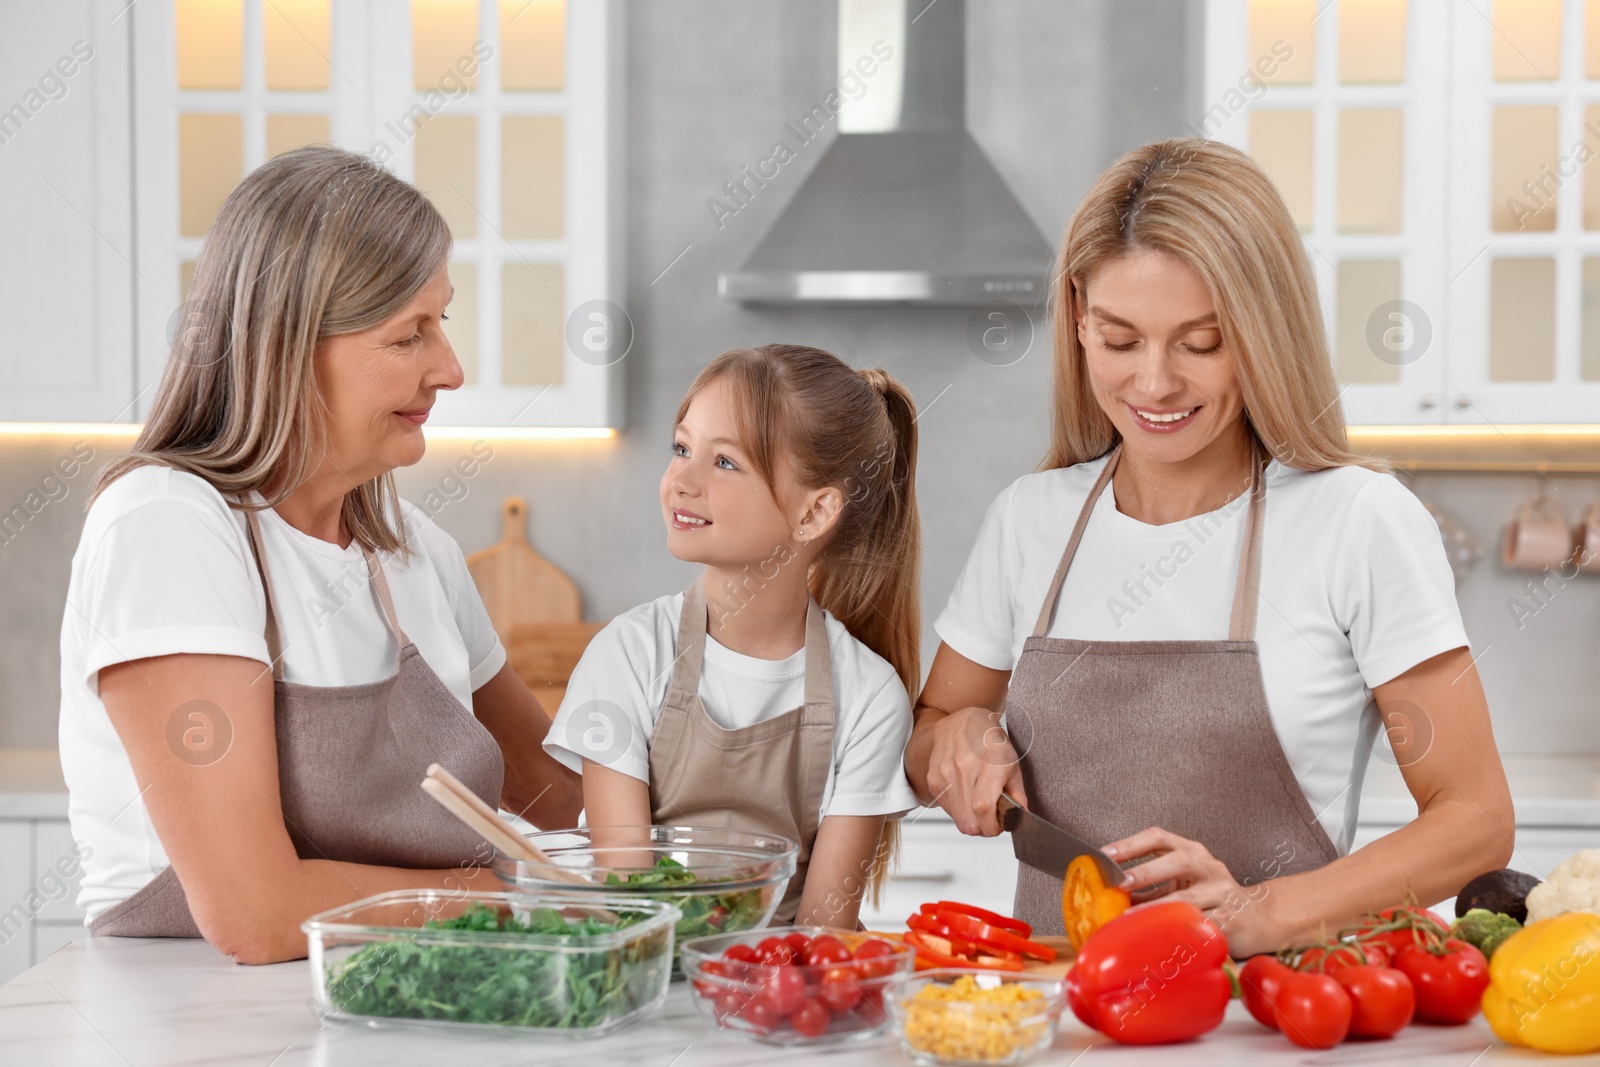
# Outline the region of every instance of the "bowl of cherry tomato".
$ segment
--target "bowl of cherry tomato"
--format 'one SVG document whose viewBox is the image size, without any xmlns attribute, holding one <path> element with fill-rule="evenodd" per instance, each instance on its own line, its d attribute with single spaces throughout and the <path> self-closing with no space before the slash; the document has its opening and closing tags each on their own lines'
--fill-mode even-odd
<svg viewBox="0 0 1600 1067">
<path fill-rule="evenodd" d="M 854 931 L 819 927 L 780 927 L 691 939 L 682 945 L 682 966 L 698 1010 L 712 1026 L 733 1034 L 776 1046 L 817 1046 L 866 1039 L 882 1033 L 889 1023 L 884 1004 L 884 988 L 913 969 L 913 951 L 897 942 Z"/>
</svg>

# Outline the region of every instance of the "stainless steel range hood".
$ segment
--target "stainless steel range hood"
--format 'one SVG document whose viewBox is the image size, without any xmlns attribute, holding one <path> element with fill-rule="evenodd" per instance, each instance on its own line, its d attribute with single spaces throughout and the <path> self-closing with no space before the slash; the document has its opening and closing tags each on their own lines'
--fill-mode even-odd
<svg viewBox="0 0 1600 1067">
<path fill-rule="evenodd" d="M 839 0 L 839 133 L 739 271 L 720 274 L 719 291 L 723 298 L 746 303 L 781 304 L 802 303 L 976 305 L 997 299 L 1032 304 L 1044 295 L 1053 252 L 965 125 L 965 0 Z"/>
</svg>

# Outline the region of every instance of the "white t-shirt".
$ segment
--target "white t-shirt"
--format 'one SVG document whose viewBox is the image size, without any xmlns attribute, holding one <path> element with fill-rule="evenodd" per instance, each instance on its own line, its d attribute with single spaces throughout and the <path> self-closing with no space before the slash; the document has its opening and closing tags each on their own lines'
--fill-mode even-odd
<svg viewBox="0 0 1600 1067">
<path fill-rule="evenodd" d="M 675 660 L 682 593 L 643 604 L 615 618 L 590 642 L 570 680 L 561 706 L 544 743 L 547 751 L 566 766 L 580 771 L 584 757 L 641 781 L 649 782 L 648 749 L 654 726 L 669 689 Z M 892 666 L 855 638 L 830 614 L 824 612 L 831 656 L 835 706 L 833 756 L 821 803 L 821 815 L 899 816 L 919 806 L 904 775 L 903 754 L 911 730 L 911 710 L 906 690 Z M 777 661 L 754 658 L 730 650 L 707 635 L 698 693 L 712 721 L 727 729 L 744 728 L 778 716 L 804 704 L 805 650 Z"/>
<path fill-rule="evenodd" d="M 1455 596 L 1452 574 L 1435 521 L 1412 493 L 1393 477 L 1350 465 L 1310 474 L 1272 461 L 1268 466 L 1256 640 L 1272 720 L 1298 782 L 1342 855 L 1350 848 L 1365 768 L 1380 724 L 1370 691 L 1436 654 L 1469 645 Z M 1244 493 L 1213 512 L 1176 523 L 1149 526 L 1117 510 L 1113 486 L 1102 491 L 1066 578 L 1048 636 L 1101 641 L 1227 639 L 1249 496 Z M 996 670 L 1012 670 L 1032 629 L 1077 518 L 1107 459 L 1023 476 L 1001 493 L 986 513 L 973 549 L 935 629 L 945 644 L 971 661 Z"/>
<path fill-rule="evenodd" d="M 61 641 L 60 755 L 69 792 L 69 813 L 74 839 L 89 846 L 78 903 L 91 919 L 141 888 L 169 863 L 140 797 L 129 759 L 98 696 L 98 670 L 115 663 L 179 653 L 232 655 L 267 662 L 265 599 L 249 545 L 245 516 L 202 478 L 158 466 L 145 466 L 122 476 L 91 507 L 73 560 Z M 270 509 L 258 513 L 282 634 L 285 680 L 315 686 L 345 686 L 384 680 L 395 672 L 397 647 L 370 583 L 359 544 L 344 549 L 296 530 Z M 404 528 L 412 553 L 408 563 L 397 555 L 382 560 L 401 626 L 451 693 L 470 711 L 473 691 L 496 675 L 507 659 L 455 542 L 412 505 L 402 504 Z"/>
</svg>

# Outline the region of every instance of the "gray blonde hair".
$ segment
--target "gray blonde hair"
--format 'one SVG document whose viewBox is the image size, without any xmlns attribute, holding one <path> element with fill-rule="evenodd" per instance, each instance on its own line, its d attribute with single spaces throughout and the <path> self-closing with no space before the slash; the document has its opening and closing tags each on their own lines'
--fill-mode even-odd
<svg viewBox="0 0 1600 1067">
<path fill-rule="evenodd" d="M 205 239 L 149 417 L 130 452 L 107 466 L 97 481 L 94 495 L 135 467 L 156 464 L 195 474 L 226 496 L 259 491 L 271 507 L 287 498 L 310 476 L 323 450 L 326 408 L 317 385 L 313 356 L 320 340 L 372 328 L 400 312 L 447 261 L 452 239 L 446 222 L 420 191 L 363 156 L 319 144 L 284 153 L 251 172 L 228 196 Z M 352 488 L 343 501 L 343 520 L 357 542 L 375 551 L 406 552 L 392 472 Z"/>
<path fill-rule="evenodd" d="M 1051 295 L 1055 345 L 1052 442 L 1040 469 L 1065 467 L 1105 455 L 1120 437 L 1094 396 L 1074 321 L 1074 306 L 1091 277 L 1111 260 L 1137 248 L 1170 253 L 1196 271 L 1210 289 L 1223 339 L 1234 358 L 1249 429 L 1282 464 L 1309 471 L 1353 464 L 1387 472 L 1387 464 L 1351 449 L 1328 349 L 1314 276 L 1302 239 L 1279 192 L 1259 166 L 1240 150 L 1214 141 L 1184 137 L 1150 144 L 1127 153 L 1100 176 L 1075 211 L 1060 247 Z"/>
</svg>

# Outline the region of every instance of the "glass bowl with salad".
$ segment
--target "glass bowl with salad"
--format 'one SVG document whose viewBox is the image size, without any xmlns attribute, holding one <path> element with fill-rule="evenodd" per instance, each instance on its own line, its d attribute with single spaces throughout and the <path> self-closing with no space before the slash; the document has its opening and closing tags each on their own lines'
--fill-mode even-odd
<svg viewBox="0 0 1600 1067">
<path fill-rule="evenodd" d="M 889 1026 L 884 989 L 912 972 L 914 951 L 900 942 L 853 930 L 808 926 L 791 926 L 698 938 L 681 945 L 682 966 L 701 1016 L 715 1028 L 769 1045 L 813 1047 L 873 1038 Z"/>
<path fill-rule="evenodd" d="M 797 866 L 798 844 L 790 838 L 723 828 L 683 826 L 632 827 L 583 828 L 532 833 L 526 839 L 566 872 L 580 874 L 588 884 L 573 884 L 557 878 L 546 865 L 512 858 L 497 852 L 491 866 L 510 892 L 619 894 L 670 903 L 682 913 L 675 931 L 678 946 L 693 938 L 765 927 L 771 919 Z"/>
<path fill-rule="evenodd" d="M 635 896 L 403 890 L 387 892 L 312 916 L 301 927 L 308 936 L 314 1006 L 323 1017 L 378 1027 L 413 1026 L 584 1037 L 599 1036 L 656 1011 L 665 999 L 670 984 L 677 907 Z"/>
</svg>

